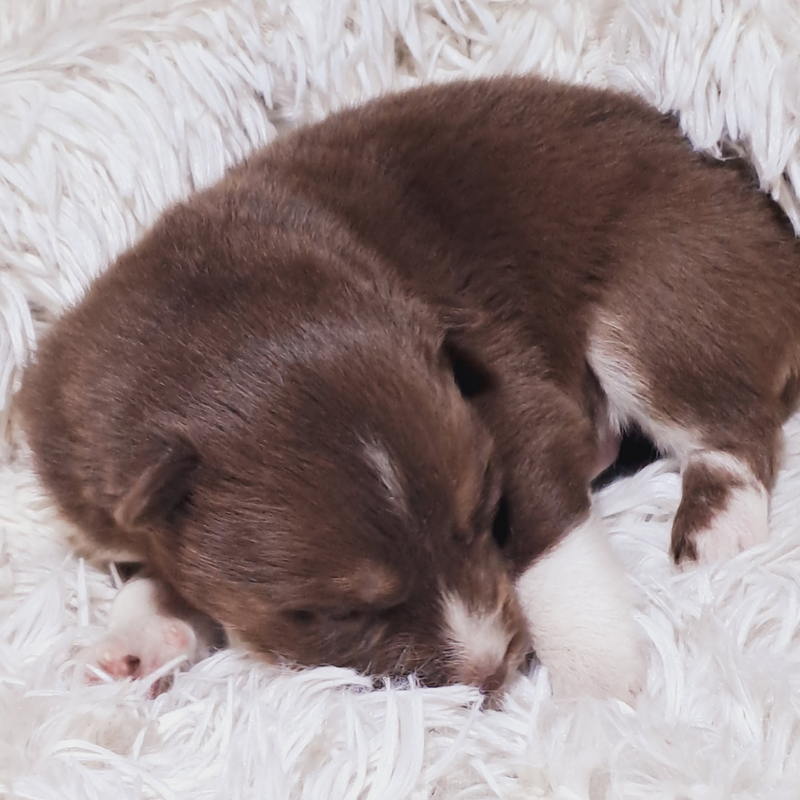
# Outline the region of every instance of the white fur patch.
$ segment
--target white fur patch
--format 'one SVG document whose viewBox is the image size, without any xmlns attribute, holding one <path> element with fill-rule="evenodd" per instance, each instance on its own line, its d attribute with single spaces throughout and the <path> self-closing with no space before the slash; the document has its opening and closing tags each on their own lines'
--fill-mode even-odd
<svg viewBox="0 0 800 800">
<path fill-rule="evenodd" d="M 549 669 L 554 690 L 559 695 L 632 698 L 643 686 L 646 670 L 645 656 L 633 618 L 632 590 L 627 578 L 612 552 L 601 522 L 593 514 L 543 557 L 536 561 L 516 582 L 521 604 L 529 622 L 538 659 Z"/>
<path fill-rule="evenodd" d="M 405 493 L 400 478 L 389 453 L 383 445 L 375 442 L 364 442 L 364 452 L 389 498 L 403 513 L 407 513 L 407 507 Z"/>
<path fill-rule="evenodd" d="M 746 464 L 732 455 L 715 451 L 707 451 L 693 456 L 693 460 L 699 460 L 710 468 L 726 472 L 745 485 L 731 487 L 727 505 L 714 518 L 709 527 L 696 533 L 694 539 L 699 563 L 707 563 L 726 560 L 755 545 L 767 541 L 769 537 L 769 493 Z"/>
<path fill-rule="evenodd" d="M 715 450 L 695 450 L 689 454 L 690 461 L 699 462 L 711 469 L 727 473 L 737 480 L 749 483 L 759 483 L 748 465 L 731 454 Z"/>
<path fill-rule="evenodd" d="M 624 334 L 620 323 L 605 315 L 598 319 L 595 333 L 591 336 L 587 351 L 587 359 L 607 398 L 610 429 L 616 432 L 622 431 L 629 420 L 646 417 L 644 398 L 646 387 L 625 353 Z"/>
<path fill-rule="evenodd" d="M 676 455 L 684 462 L 691 451 L 697 448 L 698 440 L 694 432 L 676 424 L 653 419 L 648 396 L 650 390 L 624 340 L 623 324 L 607 315 L 599 317 L 589 341 L 587 359 L 607 398 L 610 429 L 617 432 L 624 430 L 629 422 L 635 422 L 649 436 L 659 449 Z"/>
<path fill-rule="evenodd" d="M 465 675 L 473 677 L 475 682 L 479 683 L 493 674 L 503 663 L 512 637 L 503 624 L 501 608 L 489 611 L 471 611 L 458 595 L 448 594 L 443 599 L 444 616 L 447 629 L 446 635 L 454 654 L 463 661 Z"/>
</svg>

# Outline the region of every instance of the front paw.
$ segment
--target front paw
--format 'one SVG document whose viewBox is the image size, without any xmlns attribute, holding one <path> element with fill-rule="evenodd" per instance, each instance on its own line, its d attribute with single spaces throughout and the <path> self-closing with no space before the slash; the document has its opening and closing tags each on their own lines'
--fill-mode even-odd
<svg viewBox="0 0 800 800">
<path fill-rule="evenodd" d="M 594 697 L 598 699 L 617 698 L 629 703 L 645 688 L 648 664 L 644 642 L 632 625 L 617 626 L 606 628 L 606 634 L 592 637 L 592 632 L 588 628 L 579 632 L 583 639 L 579 647 L 567 641 L 549 641 L 544 650 L 539 649 L 539 658 L 548 668 L 554 695 L 560 698 Z"/>
<path fill-rule="evenodd" d="M 171 662 L 191 664 L 197 661 L 201 653 L 202 644 L 194 628 L 185 620 L 166 614 L 157 603 L 158 586 L 152 580 L 143 579 L 133 581 L 125 585 L 115 600 L 109 618 L 109 629 L 101 639 L 80 654 L 79 661 L 87 668 L 86 677 L 89 682 L 97 682 L 99 671 L 115 679 L 146 678 Z M 157 681 L 154 686 L 156 692 L 164 688 L 164 681 Z"/>
<path fill-rule="evenodd" d="M 147 677 L 175 659 L 190 663 L 194 661 L 197 654 L 197 638 L 189 623 L 176 619 L 153 618 L 143 618 L 136 624 L 109 632 L 96 643 L 82 652 L 80 659 L 85 665 L 95 667 L 115 679 Z"/>
<path fill-rule="evenodd" d="M 611 550 L 601 523 L 592 514 L 521 575 L 516 584 L 521 603 L 529 621 L 538 658 L 549 670 L 554 693 L 561 697 L 591 696 L 598 698 L 616 697 L 629 702 L 645 686 L 647 667 L 646 648 L 633 618 L 632 588 Z"/>
</svg>

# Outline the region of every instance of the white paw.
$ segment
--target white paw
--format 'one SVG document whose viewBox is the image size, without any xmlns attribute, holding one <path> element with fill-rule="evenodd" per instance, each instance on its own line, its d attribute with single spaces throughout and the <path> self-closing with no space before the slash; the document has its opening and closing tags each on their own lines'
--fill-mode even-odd
<svg viewBox="0 0 800 800">
<path fill-rule="evenodd" d="M 533 564 L 517 581 L 517 589 L 532 632 L 537 656 L 550 672 L 554 693 L 561 696 L 615 697 L 628 701 L 641 691 L 645 683 L 647 662 L 644 646 L 633 618 L 632 588 L 611 550 L 601 523 L 592 514 L 588 520 L 571 532 L 549 552 Z"/>
<path fill-rule="evenodd" d="M 698 531 L 693 537 L 699 563 L 710 563 L 726 560 L 755 545 L 767 541 L 769 537 L 769 495 L 761 483 L 752 482 L 732 489 L 725 508 L 714 516 L 710 524 L 706 529 Z"/>
<path fill-rule="evenodd" d="M 190 664 L 197 660 L 201 650 L 201 643 L 193 627 L 186 621 L 163 613 L 157 602 L 158 585 L 150 579 L 139 579 L 126 584 L 115 599 L 109 618 L 108 633 L 99 641 L 82 652 L 79 661 L 116 679 L 147 677 L 175 659 L 182 659 Z M 97 679 L 96 673 L 87 670 L 87 678 L 91 682 Z"/>
</svg>

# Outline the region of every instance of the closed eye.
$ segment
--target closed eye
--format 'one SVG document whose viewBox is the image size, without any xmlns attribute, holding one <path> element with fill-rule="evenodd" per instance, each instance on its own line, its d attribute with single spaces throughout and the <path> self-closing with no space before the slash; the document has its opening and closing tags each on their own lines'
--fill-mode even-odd
<svg viewBox="0 0 800 800">
<path fill-rule="evenodd" d="M 366 616 L 366 612 L 362 609 L 346 608 L 326 608 L 318 610 L 304 609 L 288 609 L 283 612 L 286 618 L 292 623 L 296 625 L 306 627 L 323 619 L 328 621 L 341 622 L 360 620 Z"/>
<path fill-rule="evenodd" d="M 365 615 L 363 611 L 356 609 L 340 609 L 338 610 L 333 610 L 328 612 L 327 615 L 330 620 L 338 622 L 361 620 Z"/>
<path fill-rule="evenodd" d="M 284 616 L 293 624 L 303 626 L 307 626 L 317 621 L 317 614 L 313 611 L 306 609 L 288 609 L 283 612 Z"/>
</svg>

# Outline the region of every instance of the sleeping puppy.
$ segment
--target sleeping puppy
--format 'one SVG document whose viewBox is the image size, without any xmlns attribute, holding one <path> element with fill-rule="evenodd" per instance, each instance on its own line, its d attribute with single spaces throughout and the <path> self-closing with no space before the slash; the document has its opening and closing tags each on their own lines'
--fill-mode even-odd
<svg viewBox="0 0 800 800">
<path fill-rule="evenodd" d="M 797 401 L 800 333 L 800 260 L 790 228 L 741 172 L 692 152 L 671 119 L 626 96 L 523 78 L 503 78 L 424 88 L 374 101 L 288 135 L 248 159 L 216 185 L 168 211 L 149 234 L 104 274 L 43 341 L 18 398 L 40 475 L 91 553 L 144 562 L 160 590 L 221 624 L 232 636 L 267 656 L 309 665 L 334 664 L 382 674 L 416 674 L 428 685 L 464 681 L 494 692 L 501 687 L 532 645 L 561 693 L 628 696 L 642 685 L 645 660 L 631 616 L 631 596 L 590 503 L 590 481 L 613 459 L 620 432 L 634 423 L 682 465 L 683 495 L 672 532 L 675 562 L 726 558 L 767 536 L 768 506 L 783 422 Z M 164 638 L 120 612 L 115 647 L 102 643 L 95 661 L 115 674 L 138 674 L 142 661 L 123 635 Z M 156 611 L 155 591 L 137 591 Z"/>
</svg>

